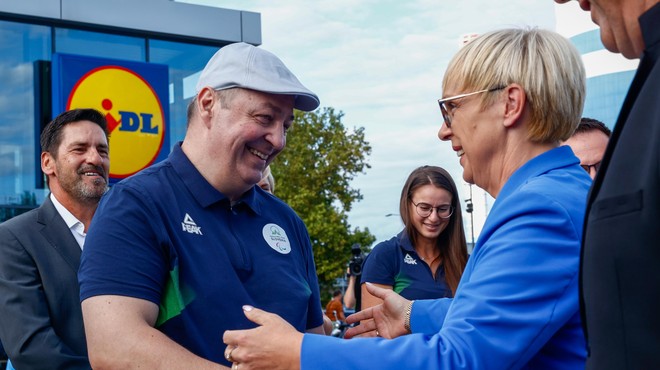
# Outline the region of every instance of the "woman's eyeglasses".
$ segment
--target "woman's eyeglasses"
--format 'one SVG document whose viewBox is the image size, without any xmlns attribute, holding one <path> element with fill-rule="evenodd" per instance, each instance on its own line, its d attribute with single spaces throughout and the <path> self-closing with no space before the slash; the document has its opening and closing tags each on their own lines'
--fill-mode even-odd
<svg viewBox="0 0 660 370">
<path fill-rule="evenodd" d="M 443 118 L 447 128 L 451 128 L 452 119 L 453 115 L 453 109 L 448 109 L 446 105 L 447 102 L 463 98 L 477 94 L 487 92 L 491 92 L 503 89 L 507 86 L 502 86 L 494 88 L 481 90 L 475 92 L 462 94 L 446 98 L 440 99 L 438 101 Z"/>
<path fill-rule="evenodd" d="M 441 205 L 437 207 L 433 207 L 433 206 L 427 203 L 419 202 L 421 203 L 416 203 L 411 200 L 411 202 L 415 207 L 417 214 L 421 217 L 425 218 L 430 216 L 435 209 L 439 217 L 445 219 L 450 218 L 453 213 L 453 207 L 450 205 Z"/>
<path fill-rule="evenodd" d="M 591 173 L 591 168 L 592 168 L 597 172 L 599 169 L 601 165 L 601 162 L 596 162 L 598 163 L 590 164 L 583 164 L 579 165 L 588 173 Z"/>
</svg>

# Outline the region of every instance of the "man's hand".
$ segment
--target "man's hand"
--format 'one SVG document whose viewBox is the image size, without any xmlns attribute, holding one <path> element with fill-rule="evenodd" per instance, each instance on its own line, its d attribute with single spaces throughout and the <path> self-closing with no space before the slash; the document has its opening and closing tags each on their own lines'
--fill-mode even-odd
<svg viewBox="0 0 660 370">
<path fill-rule="evenodd" d="M 223 336 L 223 342 L 228 345 L 224 355 L 229 361 L 234 363 L 234 367 L 244 370 L 259 369 L 299 369 L 303 334 L 299 332 L 279 316 L 250 306 L 243 306 L 244 313 L 249 320 L 256 323 L 259 327 L 247 330 L 227 330 Z"/>
</svg>

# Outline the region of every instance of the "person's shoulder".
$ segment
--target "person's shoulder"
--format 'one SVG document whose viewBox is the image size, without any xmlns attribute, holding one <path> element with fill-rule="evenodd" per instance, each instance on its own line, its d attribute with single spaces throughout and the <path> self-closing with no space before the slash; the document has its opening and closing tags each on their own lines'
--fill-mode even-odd
<svg viewBox="0 0 660 370">
<path fill-rule="evenodd" d="M 404 244 L 408 241 L 408 236 L 406 233 L 405 229 L 401 231 L 401 232 L 387 240 L 382 242 L 383 246 L 389 249 L 390 250 L 395 250 L 402 249 Z"/>
<path fill-rule="evenodd" d="M 401 248 L 400 243 L 401 233 L 389 239 L 376 244 L 371 251 L 370 254 L 379 255 L 389 255 L 397 253 Z"/>
<path fill-rule="evenodd" d="M 262 211 L 263 212 L 279 219 L 284 218 L 289 218 L 301 223 L 303 222 L 294 209 L 281 199 L 274 195 L 266 192 L 261 189 L 255 189 L 257 200 Z"/>
<path fill-rule="evenodd" d="M 162 183 L 163 179 L 170 176 L 173 169 L 171 162 L 167 159 L 150 166 L 138 172 L 123 179 L 114 185 L 131 186 L 143 186 L 149 184 Z"/>
<path fill-rule="evenodd" d="M 404 253 L 399 241 L 400 234 L 389 239 L 379 243 L 373 248 L 364 261 L 361 283 L 370 282 L 388 285 L 392 285 L 394 281 L 393 279 L 396 273 L 400 268 L 401 261 L 403 260 Z"/>
<path fill-rule="evenodd" d="M 255 186 L 255 195 L 261 204 L 267 207 L 274 207 L 287 209 L 293 211 L 291 207 L 281 199 L 274 195 L 267 192 L 260 188 Z"/>
<path fill-rule="evenodd" d="M 588 192 L 591 181 L 586 172 L 577 165 L 573 168 L 559 168 L 530 178 L 507 196 L 497 200 L 494 209 L 492 221 L 494 226 L 501 225 L 506 223 L 513 225 L 532 221 L 536 223 L 549 223 L 561 220 L 567 221 L 560 224 L 567 236 L 580 236 L 586 207 Z"/>
<path fill-rule="evenodd" d="M 531 194 L 529 193 L 537 194 L 541 197 L 548 198 L 560 203 L 583 202 L 586 204 L 586 198 L 591 184 L 591 180 L 584 170 L 577 166 L 573 166 L 569 168 L 556 169 L 535 177 L 531 178 L 520 187 L 517 195 L 524 196 Z"/>
<path fill-rule="evenodd" d="M 14 230 L 24 228 L 30 225 L 36 224 L 39 216 L 39 214 L 42 210 L 43 205 L 35 208 L 14 217 L 1 223 L 0 224 L 0 230 L 4 229 L 9 230 Z"/>
<path fill-rule="evenodd" d="M 151 198 L 154 194 L 154 189 L 158 189 L 158 194 L 163 194 L 163 190 L 172 184 L 173 171 L 171 163 L 167 160 L 164 160 L 140 171 L 113 184 L 103 198 L 113 198 L 126 196 L 128 194 L 132 194 L 141 198 Z"/>
</svg>

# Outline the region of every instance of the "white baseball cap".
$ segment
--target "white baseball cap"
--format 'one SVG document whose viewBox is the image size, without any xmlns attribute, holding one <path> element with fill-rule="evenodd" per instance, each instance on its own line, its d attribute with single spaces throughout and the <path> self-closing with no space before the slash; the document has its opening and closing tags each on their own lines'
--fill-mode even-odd
<svg viewBox="0 0 660 370">
<path fill-rule="evenodd" d="M 321 104 L 318 96 L 304 86 L 277 56 L 265 50 L 246 43 L 234 43 L 223 47 L 210 59 L 202 72 L 196 86 L 197 94 L 202 89 L 207 86 L 217 90 L 222 90 L 236 87 L 249 89 L 272 94 L 295 95 L 294 108 L 304 111 L 313 111 Z"/>
</svg>

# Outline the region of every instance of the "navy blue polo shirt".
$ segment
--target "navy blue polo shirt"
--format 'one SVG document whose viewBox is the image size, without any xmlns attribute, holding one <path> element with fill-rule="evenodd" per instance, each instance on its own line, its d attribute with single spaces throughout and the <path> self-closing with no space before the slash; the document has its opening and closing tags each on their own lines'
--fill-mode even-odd
<svg viewBox="0 0 660 370">
<path fill-rule="evenodd" d="M 364 263 L 361 281 L 393 286 L 394 291 L 409 300 L 428 299 L 451 297 L 451 292 L 445 281 L 445 272 L 442 264 L 437 268 L 435 279 L 430 268 L 419 256 L 415 251 L 405 230 L 394 237 L 375 246 Z"/>
<path fill-rule="evenodd" d="M 179 143 L 166 160 L 114 185 L 101 201 L 89 230 L 79 272 L 81 300 L 98 295 L 123 295 L 151 301 L 160 307 L 156 328 L 192 352 L 207 359 L 229 365 L 223 356 L 222 334 L 225 330 L 252 328 L 257 326 L 245 318 L 241 306 L 247 304 L 278 314 L 300 331 L 323 325 L 318 285 L 311 246 L 306 228 L 294 211 L 282 201 L 255 186 L 231 207 L 228 198 L 211 186 L 201 175 L 182 151 Z"/>
</svg>

